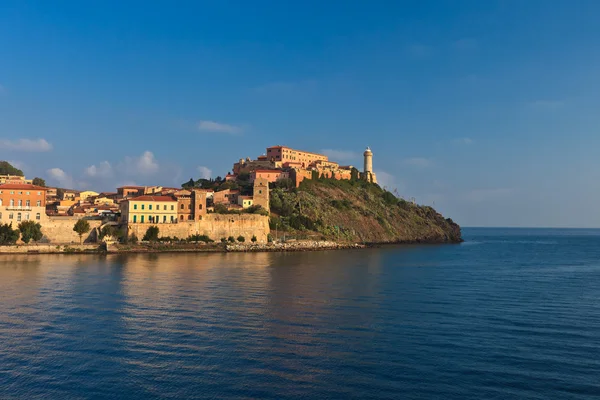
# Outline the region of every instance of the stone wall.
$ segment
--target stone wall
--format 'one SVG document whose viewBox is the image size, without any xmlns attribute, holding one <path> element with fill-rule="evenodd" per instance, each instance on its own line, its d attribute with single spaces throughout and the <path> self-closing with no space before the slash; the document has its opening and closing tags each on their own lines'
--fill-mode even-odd
<svg viewBox="0 0 600 400">
<path fill-rule="evenodd" d="M 100 244 L 86 244 L 82 245 L 76 244 L 69 245 L 47 244 L 31 244 L 27 245 L 5 246 L 0 246 L 0 254 L 34 254 L 65 253 L 98 251 Z"/>
<path fill-rule="evenodd" d="M 159 236 L 164 237 L 168 236 L 171 237 L 185 238 L 196 234 L 209 236 L 213 240 L 218 241 L 222 238 L 244 236 L 247 241 L 251 240 L 252 236 L 256 236 L 259 243 L 263 243 L 267 242 L 267 236 L 270 232 L 269 225 L 269 217 L 255 214 L 244 214 L 240 215 L 232 214 L 207 214 L 199 221 L 181 222 L 174 224 L 156 224 L 159 228 Z M 134 233 L 141 241 L 147 229 L 153 224 L 128 224 L 128 235 Z"/>
<path fill-rule="evenodd" d="M 79 244 L 80 240 L 79 235 L 73 231 L 74 224 L 81 218 L 75 217 L 49 217 L 41 221 L 43 235 L 52 243 L 61 244 L 67 244 L 74 243 Z M 95 228 L 99 228 L 102 224 L 102 220 L 88 220 L 91 229 L 83 238 L 84 242 L 92 242 L 96 240 L 96 235 Z"/>
</svg>

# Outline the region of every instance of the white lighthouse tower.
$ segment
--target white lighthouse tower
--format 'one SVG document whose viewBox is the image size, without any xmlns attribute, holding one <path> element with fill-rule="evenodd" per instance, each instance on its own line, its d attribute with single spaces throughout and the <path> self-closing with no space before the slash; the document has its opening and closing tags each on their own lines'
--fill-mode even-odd
<svg viewBox="0 0 600 400">
<path fill-rule="evenodd" d="M 377 183 L 375 174 L 373 171 L 373 153 L 368 146 L 363 154 L 364 156 L 364 171 L 363 169 L 362 179 L 373 183 Z"/>
</svg>

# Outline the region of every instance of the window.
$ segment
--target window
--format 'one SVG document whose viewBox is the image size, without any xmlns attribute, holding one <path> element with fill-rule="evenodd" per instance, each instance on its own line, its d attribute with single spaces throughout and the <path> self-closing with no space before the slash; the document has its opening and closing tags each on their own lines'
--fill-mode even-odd
<svg viewBox="0 0 600 400">
<path fill-rule="evenodd" d="M 23 214 L 19 213 L 17 215 L 17 222 L 20 222 L 22 219 L 22 215 Z"/>
<path fill-rule="evenodd" d="M 188 207 L 189 210 L 191 210 L 191 204 L 189 204 Z"/>
<path fill-rule="evenodd" d="M 29 220 L 30 218 L 30 214 L 29 213 L 25 213 L 25 220 Z"/>
<path fill-rule="evenodd" d="M 40 192 L 39 190 L 37 193 L 38 196 L 42 194 L 41 190 Z"/>
<path fill-rule="evenodd" d="M 41 214 L 40 213 L 36 213 L 36 220 L 40 220 L 41 218 Z"/>
<path fill-rule="evenodd" d="M 202 204 L 199 204 L 199 209 L 202 210 L 203 206 Z"/>
<path fill-rule="evenodd" d="M 138 206 L 137 208 L 137 204 L 134 204 L 134 205 L 133 209 L 136 210 L 137 210 Z"/>
<path fill-rule="evenodd" d="M 22 200 L 19 200 L 18 202 L 18 206 L 21 207 L 22 205 Z"/>
<path fill-rule="evenodd" d="M 133 223 L 136 223 L 137 221 L 137 215 L 133 215 Z"/>
<path fill-rule="evenodd" d="M 144 215 L 141 215 L 140 222 L 143 223 L 144 223 Z"/>
<path fill-rule="evenodd" d="M 26 206 L 29 207 L 30 207 L 30 200 L 26 200 Z"/>
<path fill-rule="evenodd" d="M 183 211 L 184 207 L 184 204 L 181 204 L 181 208 Z"/>
<path fill-rule="evenodd" d="M 12 219 L 10 220 L 14 219 L 14 213 L 10 212 L 12 213 L 9 213 L 9 219 Z"/>
<path fill-rule="evenodd" d="M 22 195 L 24 193 L 21 191 L 19 191 L 19 195 Z"/>
<path fill-rule="evenodd" d="M 174 221 L 174 216 L 170 216 L 172 217 L 170 219 L 172 224 Z"/>
<path fill-rule="evenodd" d="M 180 217 L 181 222 L 182 220 L 183 222 L 184 217 L 182 214 Z"/>
<path fill-rule="evenodd" d="M 31 192 L 26 192 L 26 196 L 27 194 L 29 197 L 30 193 Z"/>
<path fill-rule="evenodd" d="M 163 223 L 166 223 L 167 221 L 167 217 L 165 214 L 163 217 Z"/>
<path fill-rule="evenodd" d="M 151 203 L 149 206 L 149 210 L 152 210 L 153 207 Z"/>
<path fill-rule="evenodd" d="M 166 206 L 165 204 L 163 210 L 165 210 L 166 212 L 167 208 L 167 204 Z"/>
<path fill-rule="evenodd" d="M 10 194 L 13 195 L 14 195 L 14 191 L 11 191 Z"/>
<path fill-rule="evenodd" d="M 192 220 L 192 215 L 190 215 L 192 214 L 188 215 L 188 220 Z"/>
<path fill-rule="evenodd" d="M 14 206 L 14 199 L 11 199 L 10 201 L 10 205 L 11 207 Z"/>
<path fill-rule="evenodd" d="M 175 210 L 174 209 L 174 205 L 171 205 L 171 211 Z"/>
<path fill-rule="evenodd" d="M 142 211 L 143 210 L 145 209 L 145 205 L 143 203 L 141 206 Z"/>
<path fill-rule="evenodd" d="M 41 207 L 41 200 L 38 200 L 36 204 L 38 207 Z"/>
</svg>

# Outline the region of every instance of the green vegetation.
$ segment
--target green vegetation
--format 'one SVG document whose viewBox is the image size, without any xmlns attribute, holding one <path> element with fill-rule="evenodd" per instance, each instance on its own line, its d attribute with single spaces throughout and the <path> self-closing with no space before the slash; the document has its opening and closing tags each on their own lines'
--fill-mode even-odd
<svg viewBox="0 0 600 400">
<path fill-rule="evenodd" d="M 241 235 L 239 237 L 238 235 L 237 241 L 241 243 L 245 242 L 245 237 Z"/>
<path fill-rule="evenodd" d="M 270 213 L 259 205 L 254 205 L 242 210 L 231 209 L 233 210 L 228 209 L 226 205 L 222 204 L 218 204 L 214 206 L 214 213 L 223 214 L 254 214 L 265 215 L 266 217 Z"/>
<path fill-rule="evenodd" d="M 233 236 L 229 236 L 227 240 L 231 243 L 234 243 L 235 242 L 235 238 Z"/>
<path fill-rule="evenodd" d="M 29 221 L 24 221 L 19 224 L 18 228 L 21 233 L 21 238 L 23 242 L 27 244 L 31 241 L 37 242 L 41 240 L 43 236 L 41 229 L 41 225 L 35 221 L 27 220 Z"/>
<path fill-rule="evenodd" d="M 19 230 L 12 229 L 12 224 L 6 224 L 0 224 L 0 245 L 14 245 L 19 238 Z"/>
<path fill-rule="evenodd" d="M 271 212 L 270 225 L 271 229 L 295 234 L 299 234 L 328 239 L 369 242 L 457 242 L 461 240 L 460 228 L 452 220 L 444 218 L 431 207 L 416 205 L 405 201 L 375 184 L 358 179 L 346 180 L 331 179 L 328 175 L 316 180 L 304 180 L 299 188 L 290 190 L 278 189 L 272 190 L 270 200 Z"/>
<path fill-rule="evenodd" d="M 111 236 L 117 240 L 121 241 L 125 238 L 123 238 L 124 233 L 115 226 L 113 225 L 106 225 L 101 230 L 99 235 L 99 239 L 102 240 L 107 236 Z"/>
<path fill-rule="evenodd" d="M 37 186 L 46 187 L 46 183 L 44 179 L 37 177 L 36 177 L 32 180 L 32 184 Z"/>
<path fill-rule="evenodd" d="M 142 241 L 148 241 L 155 242 L 159 240 L 159 230 L 158 226 L 150 226 L 147 230 L 143 238 L 142 237 Z"/>
<path fill-rule="evenodd" d="M 82 244 L 83 240 L 83 235 L 89 232 L 91 229 L 88 221 L 83 219 L 79 219 L 75 224 L 73 228 L 73 232 L 74 231 L 79 235 L 80 239 L 80 244 Z"/>
<path fill-rule="evenodd" d="M 0 161 L 0 175 L 7 175 L 24 176 L 23 172 L 21 170 L 16 168 L 6 161 Z"/>
<path fill-rule="evenodd" d="M 251 242 L 255 243 L 257 242 L 257 238 L 254 234 L 251 239 Z"/>
<path fill-rule="evenodd" d="M 189 242 L 193 242 L 198 243 L 198 242 L 211 243 L 215 241 L 211 239 L 206 235 L 203 235 L 195 234 L 197 235 L 192 235 L 188 237 L 187 241 Z"/>
</svg>

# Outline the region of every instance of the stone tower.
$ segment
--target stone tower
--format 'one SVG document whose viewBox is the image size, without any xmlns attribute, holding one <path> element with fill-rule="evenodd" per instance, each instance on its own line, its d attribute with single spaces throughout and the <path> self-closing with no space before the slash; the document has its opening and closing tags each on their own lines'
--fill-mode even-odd
<svg viewBox="0 0 600 400">
<path fill-rule="evenodd" d="M 269 181 L 265 178 L 257 177 L 254 182 L 253 191 L 253 204 L 260 206 L 266 210 L 270 212 L 270 207 L 269 203 L 270 199 L 269 194 Z"/>
<path fill-rule="evenodd" d="M 373 183 L 377 183 L 376 177 L 373 171 L 373 153 L 368 146 L 363 154 L 364 156 L 364 169 L 362 175 L 362 179 Z"/>
</svg>

